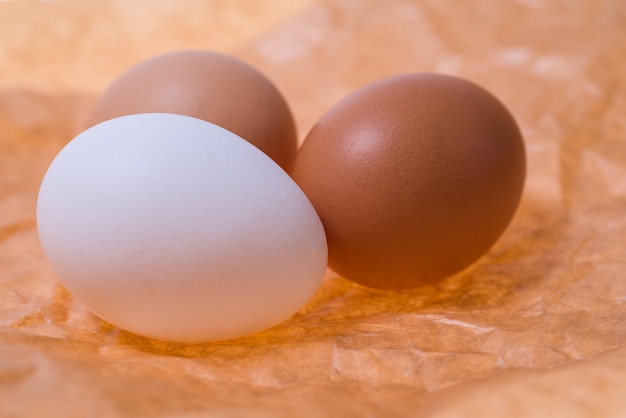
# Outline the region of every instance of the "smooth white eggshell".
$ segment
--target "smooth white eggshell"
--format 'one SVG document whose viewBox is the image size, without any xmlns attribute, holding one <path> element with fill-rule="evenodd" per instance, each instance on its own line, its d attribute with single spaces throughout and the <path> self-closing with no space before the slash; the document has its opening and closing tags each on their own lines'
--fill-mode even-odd
<svg viewBox="0 0 626 418">
<path fill-rule="evenodd" d="M 195 118 L 170 114 L 138 114 L 109 120 L 86 130 L 69 143 L 56 157 L 45 176 L 39 193 L 37 219 L 41 244 L 52 268 L 69 291 L 97 316 L 128 331 L 159 340 L 194 343 L 239 337 L 274 326 L 298 311 L 312 296 L 320 285 L 327 262 L 326 238 L 319 217 L 302 191 L 278 165 L 251 144 L 225 129 Z"/>
</svg>

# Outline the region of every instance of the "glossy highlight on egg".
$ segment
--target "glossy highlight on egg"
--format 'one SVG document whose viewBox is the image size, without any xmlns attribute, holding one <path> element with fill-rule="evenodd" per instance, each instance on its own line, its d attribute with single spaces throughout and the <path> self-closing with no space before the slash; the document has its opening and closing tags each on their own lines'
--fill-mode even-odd
<svg viewBox="0 0 626 418">
<path fill-rule="evenodd" d="M 380 289 L 406 289 L 434 283 L 461 271 L 481 257 L 499 238 L 511 220 L 519 203 L 525 179 L 525 149 L 520 131 L 513 117 L 502 103 L 486 90 L 471 82 L 457 77 L 435 74 L 405 74 L 381 80 L 354 91 L 326 112 L 309 132 L 296 157 L 293 177 L 310 199 L 324 224 L 328 240 L 329 266 L 339 274 L 357 283 Z"/>
</svg>

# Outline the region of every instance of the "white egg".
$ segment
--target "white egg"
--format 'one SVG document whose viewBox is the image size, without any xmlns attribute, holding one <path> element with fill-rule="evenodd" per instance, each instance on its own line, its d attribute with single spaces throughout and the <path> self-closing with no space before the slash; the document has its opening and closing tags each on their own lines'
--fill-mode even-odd
<svg viewBox="0 0 626 418">
<path fill-rule="evenodd" d="M 298 311 L 313 296 L 320 284 L 327 264 L 327 244 L 321 221 L 304 193 L 278 165 L 251 144 L 219 126 L 187 116 L 154 113 L 126 116 L 101 123 L 81 133 L 58 154 L 45 175 L 38 197 L 37 219 L 41 245 L 55 273 L 70 292 L 97 316 L 128 331 L 158 340 L 193 343 L 241 337 L 274 326 Z"/>
</svg>

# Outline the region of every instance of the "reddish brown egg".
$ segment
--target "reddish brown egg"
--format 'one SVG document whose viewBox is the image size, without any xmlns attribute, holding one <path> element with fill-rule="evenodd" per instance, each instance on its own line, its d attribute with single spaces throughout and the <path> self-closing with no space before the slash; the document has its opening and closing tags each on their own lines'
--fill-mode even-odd
<svg viewBox="0 0 626 418">
<path fill-rule="evenodd" d="M 116 117 L 141 113 L 171 113 L 191 116 L 211 122 L 225 128 L 252 143 L 272 158 L 285 169 L 289 169 L 294 159 L 297 147 L 297 138 L 294 120 L 286 102 L 275 86 L 261 73 L 247 64 L 230 56 L 208 51 L 188 50 L 161 55 L 140 63 L 121 75 L 105 92 L 96 105 L 88 121 L 88 127 Z"/>
<path fill-rule="evenodd" d="M 329 247 L 329 266 L 339 274 L 360 284 L 382 289 L 403 289 L 433 283 L 463 270 L 480 257 L 495 243 L 509 223 L 518 205 L 525 178 L 525 149 L 518 126 L 503 104 L 481 87 L 459 78 L 433 74 L 410 74 L 388 78 L 359 89 L 331 108 L 310 131 L 296 157 L 293 177 L 309 197 L 321 218 L 326 230 Z"/>
</svg>

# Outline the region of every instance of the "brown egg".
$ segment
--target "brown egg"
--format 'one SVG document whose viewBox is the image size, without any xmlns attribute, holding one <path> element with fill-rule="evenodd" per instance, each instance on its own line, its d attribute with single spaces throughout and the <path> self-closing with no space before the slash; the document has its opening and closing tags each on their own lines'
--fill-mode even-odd
<svg viewBox="0 0 626 418">
<path fill-rule="evenodd" d="M 252 143 L 272 158 L 286 170 L 291 167 L 297 148 L 297 139 L 294 121 L 287 104 L 275 86 L 262 74 L 247 64 L 232 57 L 209 51 L 188 50 L 161 55 L 140 63 L 121 75 L 105 92 L 96 105 L 88 121 L 88 126 L 120 116 L 141 113 L 175 113 L 199 118 L 221 126 Z"/>
<path fill-rule="evenodd" d="M 296 157 L 293 176 L 308 196 L 319 213 L 326 230 L 329 247 L 329 266 L 339 274 L 360 284 L 382 289 L 405 289 L 435 282 L 461 271 L 483 255 L 500 236 L 509 223 L 518 205 L 525 178 L 525 150 L 520 132 L 512 116 L 496 98 L 477 85 L 455 77 L 432 74 L 410 74 L 385 79 L 357 90 L 330 109 L 311 130 Z"/>
</svg>

